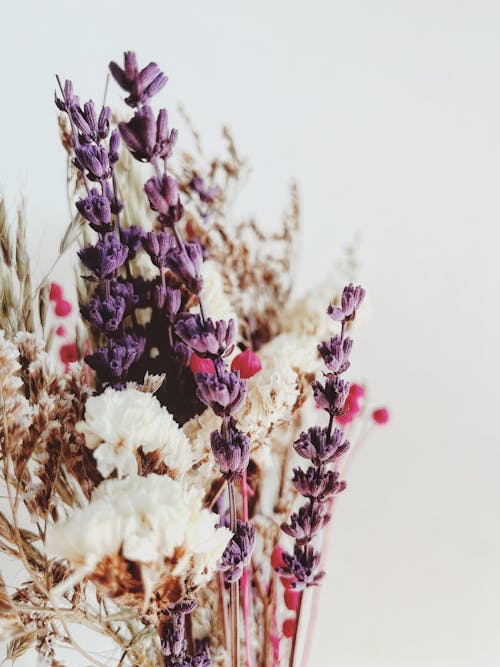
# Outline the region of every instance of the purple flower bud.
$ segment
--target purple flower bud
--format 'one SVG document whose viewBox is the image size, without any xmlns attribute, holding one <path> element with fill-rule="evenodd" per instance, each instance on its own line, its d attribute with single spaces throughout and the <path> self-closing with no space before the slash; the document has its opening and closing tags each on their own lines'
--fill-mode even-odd
<svg viewBox="0 0 500 667">
<path fill-rule="evenodd" d="M 126 303 L 123 297 L 110 295 L 108 299 L 103 299 L 98 296 L 94 296 L 90 301 L 88 306 L 81 306 L 80 311 L 83 317 L 104 333 L 109 334 L 117 331 L 122 321 L 126 308 Z"/>
<path fill-rule="evenodd" d="M 349 356 L 351 351 L 353 342 L 351 338 L 346 337 L 343 341 L 340 336 L 336 335 L 328 342 L 324 342 L 317 347 L 318 351 L 323 359 L 327 367 L 332 373 L 337 374 L 345 372 L 350 366 Z"/>
<path fill-rule="evenodd" d="M 166 267 L 168 257 L 175 245 L 175 238 L 169 232 L 164 231 L 157 233 L 153 232 L 149 232 L 145 234 L 142 240 L 142 245 L 150 257 L 153 264 L 161 269 Z"/>
<path fill-rule="evenodd" d="M 328 315 L 334 320 L 346 323 L 352 321 L 355 317 L 357 308 L 361 305 L 365 295 L 365 290 L 360 286 L 354 286 L 353 283 L 350 283 L 344 287 L 341 299 L 341 306 L 334 306 L 330 305 L 328 308 Z"/>
<path fill-rule="evenodd" d="M 203 280 L 200 273 L 203 257 L 201 245 L 197 241 L 185 243 L 183 248 L 176 248 L 168 255 L 168 267 L 186 286 L 192 293 L 197 294 L 201 291 L 203 284 Z"/>
<path fill-rule="evenodd" d="M 198 195 L 201 201 L 205 203 L 213 203 L 219 193 L 219 189 L 218 186 L 208 187 L 205 184 L 204 179 L 194 174 L 190 181 L 189 185 Z"/>
<path fill-rule="evenodd" d="M 341 415 L 349 392 L 350 383 L 334 375 L 330 375 L 326 377 L 324 384 L 316 380 L 312 384 L 314 399 L 319 407 L 326 410 L 330 414 L 336 416 Z"/>
<path fill-rule="evenodd" d="M 173 348 L 174 354 L 180 367 L 183 368 L 187 368 L 191 357 L 191 352 L 190 348 L 181 342 L 178 341 L 174 343 Z"/>
<path fill-rule="evenodd" d="M 302 546 L 295 544 L 293 555 L 285 552 L 281 555 L 285 565 L 275 568 L 280 575 L 294 579 L 290 584 L 290 588 L 297 590 L 303 590 L 307 587 L 318 584 L 320 580 L 324 575 L 324 572 L 317 572 L 320 561 L 320 553 L 310 545 Z"/>
<path fill-rule="evenodd" d="M 219 374 L 205 373 L 196 373 L 197 389 L 197 395 L 201 401 L 210 407 L 218 416 L 222 416 L 230 414 L 234 412 L 240 407 L 244 400 L 246 393 L 246 385 L 240 378 L 238 373 L 221 370 Z"/>
<path fill-rule="evenodd" d="M 138 161 L 149 162 L 155 154 L 156 134 L 156 123 L 152 109 L 148 106 L 144 106 L 137 110 L 132 118 L 127 122 L 120 122 L 118 126 L 122 138 L 132 154 Z"/>
<path fill-rule="evenodd" d="M 184 638 L 185 634 L 185 627 L 184 614 L 172 614 L 168 622 L 163 625 L 163 635 L 161 639 L 162 650 L 165 657 L 170 658 L 169 664 L 184 664 L 180 662 L 183 658 L 187 648 L 187 643 Z"/>
<path fill-rule="evenodd" d="M 198 356 L 214 358 L 221 355 L 225 356 L 231 352 L 233 348 L 235 332 L 235 325 L 232 319 L 228 322 L 221 320 L 214 322 L 209 317 L 205 320 L 198 314 L 185 313 L 181 315 L 179 320 L 176 325 L 175 330 L 176 335 L 194 350 Z"/>
<path fill-rule="evenodd" d="M 169 132 L 168 123 L 168 115 L 166 109 L 160 109 L 157 120 L 157 129 L 156 136 L 155 155 L 163 159 L 170 157 L 177 138 L 177 133 L 175 129 Z"/>
<path fill-rule="evenodd" d="M 133 259 L 136 255 L 137 251 L 142 245 L 144 234 L 143 229 L 132 224 L 130 227 L 120 227 L 120 237 L 121 243 L 127 247 L 128 251 L 128 260 Z"/>
<path fill-rule="evenodd" d="M 120 136 L 119 130 L 114 129 L 110 136 L 108 157 L 111 164 L 115 164 L 119 158 Z"/>
<path fill-rule="evenodd" d="M 153 177 L 147 181 L 144 188 L 150 204 L 151 209 L 159 213 L 163 216 L 169 216 L 172 207 L 176 207 L 179 203 L 179 190 L 177 181 L 172 177 L 164 173 L 160 179 Z"/>
<path fill-rule="evenodd" d="M 350 444 L 348 440 L 343 440 L 343 432 L 336 427 L 330 437 L 327 428 L 322 428 L 318 426 L 313 426 L 301 434 L 294 444 L 294 448 L 297 453 L 304 458 L 309 459 L 317 466 L 333 461 L 340 457 L 349 448 Z"/>
<path fill-rule="evenodd" d="M 109 67 L 112 75 L 120 86 L 131 95 L 124 100 L 129 106 L 134 107 L 144 103 L 161 89 L 167 81 L 167 77 L 163 74 L 157 65 L 153 62 L 146 66 L 143 70 L 139 72 L 136 56 L 134 52 L 126 52 L 124 55 L 124 70 L 114 62 L 110 63 Z"/>
<path fill-rule="evenodd" d="M 119 297 L 124 299 L 126 306 L 126 311 L 138 305 L 139 297 L 134 291 L 134 285 L 130 282 L 120 279 L 111 281 L 110 290 L 112 298 Z M 98 297 L 103 301 L 106 297 L 104 286 L 98 286 L 94 292 L 94 296 Z"/>
<path fill-rule="evenodd" d="M 123 207 L 122 202 L 117 198 L 116 194 L 111 187 L 109 181 L 105 181 L 104 185 L 105 195 L 109 201 L 111 206 L 111 212 L 114 214 L 119 214 Z"/>
<path fill-rule="evenodd" d="M 81 145 L 74 148 L 76 158 L 75 165 L 82 171 L 87 170 L 87 175 L 90 180 L 95 181 L 101 181 L 110 177 L 110 166 L 107 152 L 103 146 L 99 145 Z"/>
<path fill-rule="evenodd" d="M 103 234 L 112 230 L 113 226 L 111 219 L 111 206 L 108 198 L 102 195 L 95 188 L 89 191 L 88 196 L 77 201 L 76 206 L 80 214 L 88 221 L 91 228 L 100 234 Z"/>
<path fill-rule="evenodd" d="M 227 429 L 225 434 L 216 430 L 211 433 L 210 439 L 212 452 L 219 466 L 221 472 L 224 477 L 229 480 L 233 480 L 240 477 L 242 472 L 247 468 L 250 455 L 250 445 L 248 437 L 242 432 L 236 428 L 236 420 L 230 419 Z"/>
<path fill-rule="evenodd" d="M 167 288 L 165 297 L 166 309 L 166 315 L 169 321 L 173 321 L 178 313 L 180 309 L 181 305 L 181 294 L 180 290 L 171 288 Z"/>
<path fill-rule="evenodd" d="M 55 99 L 55 103 L 59 110 L 65 112 L 69 113 L 70 109 L 75 106 L 78 107 L 79 105 L 79 100 L 78 96 L 74 95 L 73 90 L 73 85 L 70 80 L 66 80 L 65 83 L 63 93 L 63 99 L 58 98 L 56 94 Z"/>
<path fill-rule="evenodd" d="M 115 277 L 118 270 L 126 260 L 128 253 L 127 247 L 121 244 L 118 237 L 115 233 L 108 233 L 94 245 L 89 245 L 81 249 L 78 254 L 82 262 L 87 268 L 91 270 L 95 277 L 100 280 L 105 280 Z"/>
<path fill-rule="evenodd" d="M 251 524 L 238 521 L 236 531 L 227 546 L 218 565 L 218 570 L 222 572 L 227 583 L 237 582 L 240 579 L 245 569 L 249 566 L 251 558 L 255 545 L 255 529 Z"/>
<path fill-rule="evenodd" d="M 105 139 L 109 133 L 111 117 L 112 113 L 110 107 L 103 106 L 101 110 L 97 124 L 98 132 L 98 137 L 101 139 Z M 111 156 L 110 157 L 110 161 L 112 161 Z"/>
<path fill-rule="evenodd" d="M 291 515 L 288 523 L 281 523 L 281 530 L 286 534 L 294 538 L 297 544 L 305 544 L 311 541 L 329 521 L 332 516 L 326 510 L 323 503 L 310 501 L 305 505 L 300 507 L 299 510 Z"/>
<path fill-rule="evenodd" d="M 344 490 L 346 486 L 345 481 L 338 481 L 339 473 L 328 470 L 322 467 L 315 467 L 311 466 L 305 471 L 299 468 L 294 469 L 293 483 L 298 492 L 303 496 L 312 499 L 323 501 Z"/>
</svg>

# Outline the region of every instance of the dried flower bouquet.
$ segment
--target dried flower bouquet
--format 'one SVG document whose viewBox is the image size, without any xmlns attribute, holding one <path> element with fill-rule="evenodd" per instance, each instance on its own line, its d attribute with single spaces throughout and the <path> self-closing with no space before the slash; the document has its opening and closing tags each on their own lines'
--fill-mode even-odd
<svg viewBox="0 0 500 667">
<path fill-rule="evenodd" d="M 69 200 L 76 206 L 59 251 L 61 255 L 78 241 L 82 276 L 77 278 L 80 317 L 75 338 L 69 335 L 71 306 L 60 285 L 45 280 L 35 289 L 29 267 L 23 214 L 19 216 L 14 250 L 4 205 L 0 211 L 1 281 L 0 343 L 1 469 L 6 500 L 0 519 L 0 550 L 24 571 L 19 582 L 0 577 L 0 640 L 8 642 L 6 658 L 13 660 L 34 649 L 41 665 L 65 665 L 60 648 L 66 646 L 90 665 L 266 666 L 307 664 L 334 499 L 345 487 L 341 469 L 353 444 L 358 447 L 370 424 L 387 422 L 386 409 L 368 410 L 363 387 L 344 380 L 352 348 L 350 329 L 365 292 L 350 282 L 342 289 L 330 279 L 305 296 L 292 300 L 292 262 L 300 220 L 296 188 L 281 232 L 267 237 L 253 221 L 233 224 L 230 206 L 245 167 L 227 130 L 227 155 L 208 161 L 193 130 L 196 151 L 173 154 L 178 132 L 169 128 L 167 110 L 153 111 L 150 102 L 167 80 L 155 62 L 140 70 L 134 53 L 127 52 L 122 66 L 110 63 L 111 75 L 125 93 L 132 116 L 116 122 L 110 108 L 80 103 L 70 82 L 60 83 L 56 98 L 62 142 L 67 154 Z M 78 624 L 105 636 L 115 648 L 112 659 L 92 650 L 74 634 Z M 355 265 L 349 260 L 336 274 L 349 279 Z M 59 366 L 52 352 L 61 338 Z"/>
</svg>

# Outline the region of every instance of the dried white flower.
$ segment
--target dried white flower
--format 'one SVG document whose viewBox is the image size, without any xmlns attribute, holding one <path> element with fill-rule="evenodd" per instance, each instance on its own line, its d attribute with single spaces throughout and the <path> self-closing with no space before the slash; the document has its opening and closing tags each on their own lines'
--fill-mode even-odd
<svg viewBox="0 0 500 667">
<path fill-rule="evenodd" d="M 117 391 L 109 387 L 100 395 L 89 398 L 86 403 L 85 419 L 77 424 L 77 429 L 84 434 L 86 445 L 93 450 L 99 471 L 106 477 L 116 469 L 118 476 L 138 473 L 136 453 L 140 446 L 145 453 L 157 451 L 173 476 L 186 472 L 192 464 L 192 454 L 188 440 L 171 415 L 153 395 L 139 390 L 131 384 L 122 391 Z"/>
<path fill-rule="evenodd" d="M 97 572 L 96 567 L 105 559 L 111 559 L 117 569 L 114 576 L 119 578 L 121 561 L 139 564 L 145 596 L 167 582 L 171 596 L 184 594 L 186 585 L 189 592 L 206 583 L 212 576 L 232 533 L 226 527 L 216 527 L 220 517 L 203 507 L 203 491 L 168 477 L 153 474 L 146 477 L 133 476 L 123 479 L 106 480 L 96 489 L 88 506 L 75 512 L 69 519 L 50 528 L 47 535 L 46 546 L 49 556 L 67 559 L 73 567 L 88 573 Z M 110 576 L 109 567 L 104 567 L 105 576 Z"/>
<path fill-rule="evenodd" d="M 33 418 L 33 410 L 24 394 L 22 380 L 18 373 L 21 368 L 19 361 L 19 351 L 15 344 L 6 339 L 4 330 L 0 330 L 0 430 L 0 434 L 5 437 L 3 432 L 4 424 L 4 416 L 8 432 L 8 436 L 11 441 L 8 445 L 12 448 L 16 447 L 22 439 L 26 435 Z"/>
<path fill-rule="evenodd" d="M 203 279 L 203 286 L 201 294 L 204 302 L 205 309 L 213 321 L 222 320 L 237 319 L 235 310 L 232 306 L 228 296 L 225 291 L 223 278 L 219 270 L 216 262 L 212 260 L 206 260 L 202 265 L 201 272 Z"/>
</svg>

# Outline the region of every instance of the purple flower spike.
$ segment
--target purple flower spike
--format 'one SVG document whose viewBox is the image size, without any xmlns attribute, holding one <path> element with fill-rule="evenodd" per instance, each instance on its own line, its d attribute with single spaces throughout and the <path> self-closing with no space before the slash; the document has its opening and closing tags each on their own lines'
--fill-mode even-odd
<svg viewBox="0 0 500 667">
<path fill-rule="evenodd" d="M 111 207 L 109 199 L 105 196 L 99 194 L 98 190 L 94 188 L 90 192 L 87 197 L 83 198 L 76 202 L 76 206 L 80 214 L 88 221 L 91 228 L 100 234 L 103 234 L 112 230 L 113 226 L 111 219 Z"/>
<path fill-rule="evenodd" d="M 156 123 L 152 109 L 148 106 L 140 108 L 128 122 L 120 122 L 118 126 L 122 138 L 132 154 L 138 161 L 148 162 L 155 155 L 156 135 Z"/>
<path fill-rule="evenodd" d="M 118 153 L 120 145 L 120 135 L 119 131 L 115 129 L 112 132 L 110 137 L 108 157 L 111 164 L 115 164 L 119 158 L 119 153 Z"/>
<path fill-rule="evenodd" d="M 323 501 L 342 491 L 347 487 L 345 481 L 338 481 L 339 473 L 319 467 L 310 466 L 306 471 L 299 468 L 294 469 L 293 483 L 299 494 L 307 498 L 315 500 Z"/>
<path fill-rule="evenodd" d="M 114 62 L 110 63 L 109 67 L 112 75 L 119 85 L 130 94 L 124 101 L 130 106 L 135 107 L 144 103 L 151 97 L 157 93 L 167 82 L 167 78 L 161 71 L 157 64 L 152 62 L 139 72 L 136 55 L 133 51 L 124 53 L 124 70 Z"/>
<path fill-rule="evenodd" d="M 110 165 L 108 155 L 104 147 L 100 145 L 81 145 L 74 148 L 75 156 L 75 165 L 82 171 L 87 171 L 88 178 L 92 181 L 102 181 L 107 179 L 111 176 Z"/>
<path fill-rule="evenodd" d="M 121 244 L 118 237 L 115 233 L 108 233 L 94 245 L 89 245 L 81 249 L 78 254 L 82 262 L 87 268 L 91 270 L 95 277 L 100 280 L 106 280 L 115 277 L 118 270 L 126 260 L 128 253 L 127 247 Z"/>
<path fill-rule="evenodd" d="M 180 290 L 171 288 L 166 288 L 165 299 L 166 311 L 166 315 L 168 319 L 172 322 L 175 318 L 179 311 L 181 306 L 181 294 Z"/>
<path fill-rule="evenodd" d="M 350 383 L 342 379 L 335 375 L 327 376 L 324 384 L 318 381 L 312 383 L 314 399 L 319 407 L 326 410 L 330 414 L 334 416 L 338 416 L 342 414 L 349 391 Z"/>
<path fill-rule="evenodd" d="M 255 545 L 255 529 L 251 524 L 238 521 L 236 531 L 231 539 L 224 552 L 218 567 L 218 570 L 224 574 L 224 578 L 227 583 L 237 582 L 243 574 L 244 570 L 249 566 L 251 558 Z"/>
<path fill-rule="evenodd" d="M 250 454 L 250 443 L 248 437 L 242 432 L 236 428 L 236 423 L 234 419 L 230 419 L 228 424 L 227 431 L 225 435 L 216 430 L 212 432 L 210 437 L 212 452 L 219 466 L 221 472 L 225 478 L 232 481 L 239 478 L 241 474 L 248 466 Z"/>
<path fill-rule="evenodd" d="M 197 395 L 202 402 L 211 407 L 214 412 L 219 416 L 226 416 L 234 412 L 240 407 L 244 400 L 246 393 L 246 385 L 240 378 L 238 373 L 221 370 L 218 375 L 210 373 L 196 373 L 197 389 Z"/>
<path fill-rule="evenodd" d="M 189 290 L 195 294 L 199 294 L 203 285 L 203 280 L 200 273 L 201 267 L 203 260 L 203 254 L 201 246 L 198 242 L 189 242 L 184 244 L 184 248 L 177 248 L 170 253 L 168 260 L 168 268 L 183 282 Z"/>
<path fill-rule="evenodd" d="M 153 264 L 161 269 L 167 266 L 168 257 L 175 245 L 175 239 L 173 235 L 165 231 L 157 233 L 153 232 L 149 232 L 142 238 L 142 245 L 150 257 Z"/>
<path fill-rule="evenodd" d="M 294 538 L 297 544 L 302 545 L 311 541 L 330 520 L 331 516 L 326 510 L 324 504 L 317 502 L 308 502 L 307 504 L 299 508 L 299 510 L 291 515 L 288 523 L 282 523 L 281 530 L 286 534 Z"/>
<path fill-rule="evenodd" d="M 346 323 L 352 321 L 355 317 L 356 311 L 363 301 L 365 294 L 365 290 L 360 286 L 354 286 L 353 283 L 349 283 L 343 290 L 340 307 L 330 305 L 328 308 L 328 315 L 334 320 Z"/>
<path fill-rule="evenodd" d="M 179 614 L 173 613 L 168 622 L 164 624 L 163 635 L 161 642 L 163 653 L 170 660 L 169 664 L 182 665 L 182 661 L 187 648 L 187 643 L 185 639 L 185 627 L 184 614 Z"/>
<path fill-rule="evenodd" d="M 351 351 L 353 342 L 352 339 L 347 337 L 343 341 L 340 336 L 333 336 L 329 342 L 324 342 L 317 347 L 318 351 L 323 359 L 327 367 L 332 373 L 339 374 L 345 372 L 350 366 L 349 356 Z"/>
<path fill-rule="evenodd" d="M 198 356 L 213 358 L 217 356 L 230 354 L 233 348 L 235 333 L 235 325 L 232 319 L 227 322 L 223 320 L 219 320 L 214 323 L 209 317 L 205 320 L 198 314 L 191 314 L 182 314 L 176 326 L 175 331 L 178 337 L 191 347 Z"/>
<path fill-rule="evenodd" d="M 310 545 L 303 546 L 296 544 L 294 548 L 294 553 L 290 554 L 285 552 L 281 555 L 285 565 L 276 568 L 276 571 L 283 576 L 294 579 L 290 584 L 290 588 L 300 591 L 311 585 L 317 585 L 324 575 L 324 572 L 317 572 L 320 561 L 320 553 Z"/>
<path fill-rule="evenodd" d="M 330 437 L 327 428 L 322 428 L 318 426 L 313 426 L 301 434 L 294 444 L 294 448 L 297 453 L 304 458 L 311 460 L 315 466 L 319 466 L 325 463 L 331 462 L 337 459 L 349 448 L 350 444 L 348 440 L 343 440 L 343 432 L 336 427 Z"/>
</svg>

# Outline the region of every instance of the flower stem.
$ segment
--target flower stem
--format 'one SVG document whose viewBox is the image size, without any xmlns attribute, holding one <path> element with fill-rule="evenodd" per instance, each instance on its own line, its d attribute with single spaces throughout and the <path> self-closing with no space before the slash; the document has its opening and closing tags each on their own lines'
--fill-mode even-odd
<svg viewBox="0 0 500 667">
<path fill-rule="evenodd" d="M 304 592 L 301 592 L 299 597 L 298 606 L 296 614 L 296 625 L 291 647 L 289 663 L 289 667 L 295 667 L 295 660 L 297 644 L 297 640 L 299 635 L 302 605 L 303 600 Z"/>
<path fill-rule="evenodd" d="M 244 622 L 245 642 L 246 667 L 253 667 L 250 642 L 250 630 L 249 607 L 249 595 L 250 573 L 250 568 L 246 568 L 243 573 L 241 581 L 242 602 Z M 247 474 L 247 470 L 245 469 L 242 474 L 242 493 L 243 515 L 243 520 L 247 523 L 249 519 L 248 510 L 248 497 Z"/>
<path fill-rule="evenodd" d="M 231 667 L 239 667 L 239 581 L 230 583 L 230 615 L 231 637 Z M 237 513 L 235 493 L 234 483 L 228 480 L 229 507 L 230 511 L 230 528 L 233 533 L 237 531 Z"/>
</svg>

